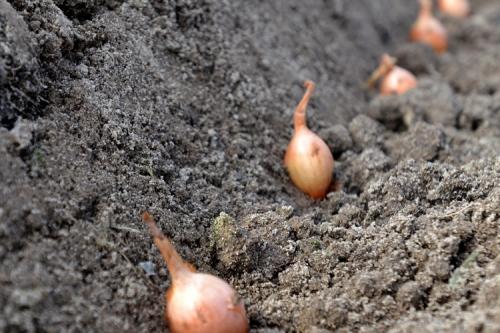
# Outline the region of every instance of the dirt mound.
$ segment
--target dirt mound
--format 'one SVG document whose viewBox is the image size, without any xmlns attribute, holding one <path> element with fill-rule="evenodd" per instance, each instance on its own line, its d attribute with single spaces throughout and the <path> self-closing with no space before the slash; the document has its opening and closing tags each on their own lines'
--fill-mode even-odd
<svg viewBox="0 0 500 333">
<path fill-rule="evenodd" d="M 165 332 L 163 293 L 169 283 L 166 268 L 139 218 L 141 211 L 149 210 L 186 260 L 195 264 L 199 270 L 217 274 L 235 286 L 246 302 L 253 332 L 391 331 L 396 332 L 494 332 L 500 328 L 500 186 L 500 83 L 497 63 L 498 55 L 500 5 L 494 1 L 477 1 L 473 16 L 463 21 L 444 19 L 450 33 L 450 51 L 439 58 L 426 47 L 405 42 L 418 6 L 397 0 L 321 1 L 251 1 L 131 0 L 126 1 L 0 0 L 0 313 L 0 332 Z M 303 92 L 304 79 L 316 81 L 317 88 L 308 113 L 309 126 L 331 146 L 336 160 L 335 176 L 342 189 L 321 201 L 311 201 L 292 185 L 281 163 L 291 133 L 292 112 Z M 401 64 L 419 75 L 419 87 L 403 96 L 378 97 L 363 89 L 363 83 L 386 50 L 398 56 Z"/>
</svg>

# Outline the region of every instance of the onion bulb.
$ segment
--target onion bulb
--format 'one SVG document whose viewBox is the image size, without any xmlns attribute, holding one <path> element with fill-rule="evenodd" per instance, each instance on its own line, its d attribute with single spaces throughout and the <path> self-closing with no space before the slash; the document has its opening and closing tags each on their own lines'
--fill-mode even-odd
<svg viewBox="0 0 500 333">
<path fill-rule="evenodd" d="M 232 287 L 224 281 L 212 275 L 196 272 L 192 266 L 184 262 L 168 239 L 160 231 L 149 213 L 145 212 L 142 217 L 144 221 L 148 226 L 156 244 L 166 262 L 171 277 L 172 283 L 166 294 L 167 307 L 165 313 L 169 326 L 170 331 L 174 333 L 233 333 L 248 332 L 248 322 L 244 305 Z"/>
<path fill-rule="evenodd" d="M 309 100 L 315 87 L 313 81 L 306 81 L 304 84 L 306 91 L 302 99 L 295 110 L 294 117 L 294 134 L 289 144 L 285 155 L 284 162 L 293 183 L 301 190 L 316 199 L 320 199 L 324 197 L 328 191 L 331 182 L 334 165 L 333 157 L 329 148 L 323 140 L 309 129 L 306 124 L 306 111 Z"/>
<path fill-rule="evenodd" d="M 463 18 L 468 16 L 470 12 L 470 5 L 468 0 L 439 0 L 438 4 L 441 11 L 447 15 L 459 18 Z"/>
<path fill-rule="evenodd" d="M 368 86 L 373 86 L 378 79 L 382 78 L 380 86 L 380 93 L 383 95 L 388 95 L 395 94 L 400 95 L 405 93 L 409 90 L 415 88 L 417 85 L 417 80 L 413 74 L 406 70 L 396 65 L 397 60 L 387 54 L 384 54 L 381 59 L 379 67 L 376 69 L 367 82 Z"/>
<path fill-rule="evenodd" d="M 448 47 L 448 39 L 446 30 L 442 24 L 432 15 L 432 0 L 420 0 L 421 8 L 419 16 L 413 26 L 410 33 L 410 39 L 415 42 L 420 42 L 430 46 L 438 53 L 444 53 Z"/>
</svg>

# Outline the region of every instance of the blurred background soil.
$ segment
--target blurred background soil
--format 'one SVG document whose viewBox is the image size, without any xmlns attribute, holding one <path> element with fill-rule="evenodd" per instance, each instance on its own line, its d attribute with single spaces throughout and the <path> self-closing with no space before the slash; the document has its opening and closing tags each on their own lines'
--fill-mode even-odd
<svg viewBox="0 0 500 333">
<path fill-rule="evenodd" d="M 139 217 L 140 211 L 150 211 L 187 261 L 232 283 L 246 302 L 252 332 L 500 332 L 500 3 L 494 0 L 472 1 L 475 14 L 463 21 L 443 18 L 450 34 L 450 51 L 438 58 L 426 46 L 407 44 L 407 32 L 417 13 L 416 1 L 384 0 L 277 0 L 0 0 L 0 332 L 165 332 L 163 293 L 169 285 L 168 272 Z M 281 163 L 292 130 L 292 113 L 304 90 L 302 84 L 306 78 L 316 82 L 317 88 L 308 113 L 309 126 L 330 144 L 336 160 L 335 176 L 340 189 L 321 201 L 310 200 L 292 185 Z M 418 88 L 401 97 L 380 97 L 363 89 L 363 83 L 386 50 L 397 56 L 401 64 L 419 76 Z"/>
</svg>

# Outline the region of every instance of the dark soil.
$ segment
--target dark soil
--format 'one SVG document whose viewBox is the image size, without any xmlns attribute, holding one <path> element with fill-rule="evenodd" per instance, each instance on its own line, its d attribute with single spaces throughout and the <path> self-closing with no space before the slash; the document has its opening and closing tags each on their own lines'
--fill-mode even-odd
<svg viewBox="0 0 500 333">
<path fill-rule="evenodd" d="M 187 261 L 232 283 L 246 302 L 252 332 L 500 332 L 500 3 L 495 0 L 474 1 L 474 16 L 462 21 L 443 18 L 450 33 L 450 51 L 438 58 L 427 47 L 406 43 L 407 32 L 417 12 L 417 3 L 398 0 L 309 0 L 249 1 L 241 0 L 0 0 L 0 332 L 165 332 L 163 293 L 170 284 L 166 267 L 139 217 L 142 210 L 150 211 Z M 331 147 L 336 160 L 335 177 L 339 190 L 321 201 L 310 200 L 292 185 L 281 163 L 291 132 L 292 111 L 303 93 L 303 80 L 313 79 L 318 86 L 308 113 L 309 124 Z M 363 89 L 363 81 L 376 66 L 380 55 L 387 51 L 397 55 L 401 64 L 419 75 L 419 88 L 399 97 L 379 97 Z"/>
</svg>

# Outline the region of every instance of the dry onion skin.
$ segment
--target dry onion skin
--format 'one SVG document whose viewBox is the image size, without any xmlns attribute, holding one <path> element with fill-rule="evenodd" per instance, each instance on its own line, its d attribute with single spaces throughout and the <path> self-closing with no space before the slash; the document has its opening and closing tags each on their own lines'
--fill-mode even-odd
<svg viewBox="0 0 500 333">
<path fill-rule="evenodd" d="M 156 244 L 167 265 L 171 278 L 172 283 L 165 296 L 167 305 L 165 313 L 169 328 L 172 333 L 248 333 L 248 320 L 243 303 L 232 287 L 221 279 L 212 275 L 196 272 L 192 265 L 184 262 L 168 239 L 161 233 L 151 215 L 145 211 L 142 216 L 144 221 L 148 226 Z"/>
<path fill-rule="evenodd" d="M 288 146 L 285 154 L 284 163 L 287 170 L 292 181 L 299 189 L 315 199 L 320 199 L 325 197 L 330 187 L 334 168 L 334 161 L 330 149 L 322 139 L 308 128 L 306 124 L 306 112 L 309 100 L 314 90 L 315 86 L 313 82 L 308 80 L 304 84 L 306 91 L 302 99 L 296 108 L 294 115 L 294 134 Z"/>
<path fill-rule="evenodd" d="M 390 95 L 394 94 L 401 95 L 414 88 L 417 86 L 417 80 L 414 75 L 405 69 L 396 65 L 397 59 L 394 58 L 387 54 L 384 54 L 381 59 L 379 67 L 376 69 L 367 82 L 369 87 L 373 87 L 373 86 L 377 80 L 381 79 L 380 88 L 380 95 Z"/>
<path fill-rule="evenodd" d="M 440 11 L 450 16 L 458 18 L 463 18 L 467 17 L 470 13 L 470 4 L 468 0 L 439 0 L 438 3 Z"/>
<path fill-rule="evenodd" d="M 426 44 L 432 47 L 436 53 L 444 53 L 448 48 L 448 38 L 446 30 L 439 20 L 434 17 L 432 11 L 432 0 L 420 0 L 421 10 L 420 8 L 420 13 L 410 32 L 410 40 L 414 42 L 418 42 Z"/>
</svg>

